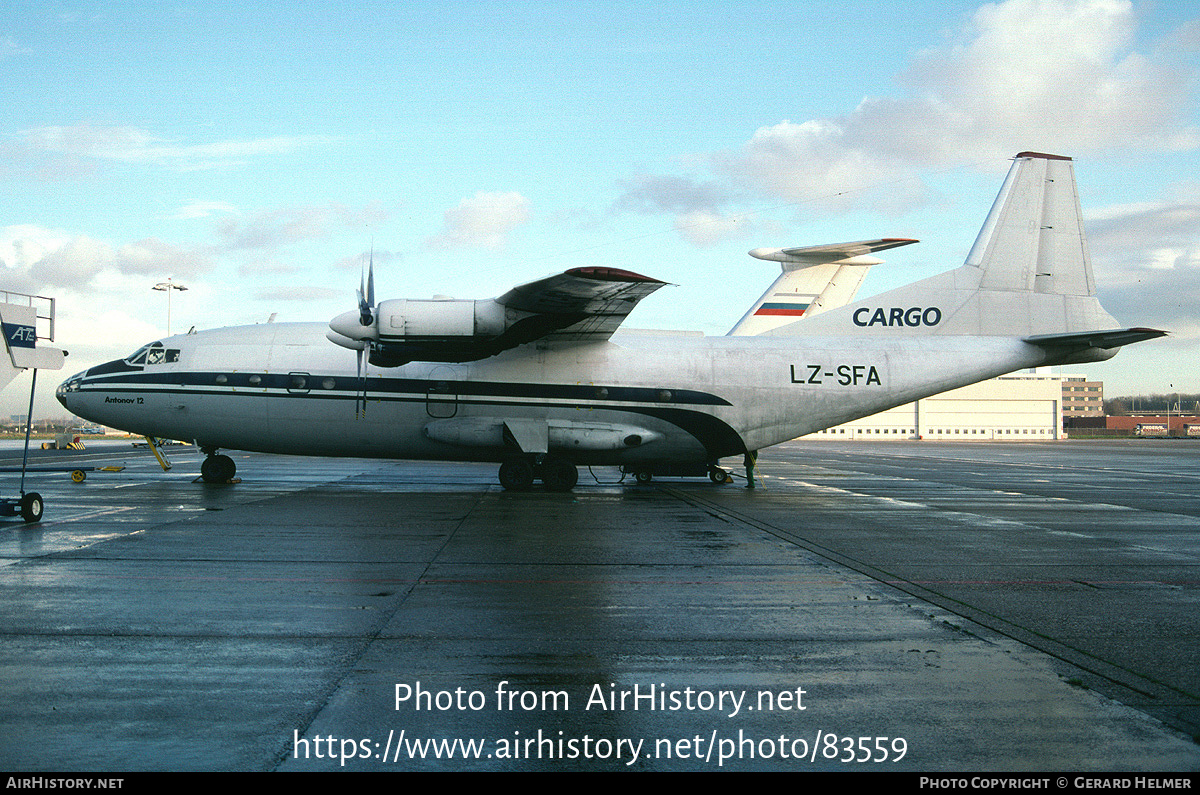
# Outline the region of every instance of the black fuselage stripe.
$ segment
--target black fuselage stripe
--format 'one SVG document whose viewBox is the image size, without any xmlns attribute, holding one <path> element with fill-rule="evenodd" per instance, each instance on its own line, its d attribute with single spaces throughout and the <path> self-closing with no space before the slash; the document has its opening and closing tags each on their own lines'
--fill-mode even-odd
<svg viewBox="0 0 1200 795">
<path fill-rule="evenodd" d="M 606 410 L 654 417 L 679 427 L 702 443 L 711 459 L 744 454 L 747 449 L 739 434 L 724 421 L 704 411 L 661 404 L 667 401 L 658 401 L 656 405 L 617 403 L 610 395 L 605 402 L 532 402 L 528 399 L 486 399 L 454 393 L 410 392 L 403 396 L 397 393 L 372 392 L 368 389 L 365 399 L 376 402 L 406 403 L 448 407 L 469 406 L 496 406 L 539 409 Z M 148 392 L 158 395 L 184 395 L 200 397 L 230 397 L 337 400 L 343 401 L 364 399 L 364 393 L 319 389 L 304 391 L 288 391 L 285 386 L 267 387 L 260 385 L 239 389 L 224 385 L 199 388 L 189 388 L 172 384 L 162 389 L 163 380 L 130 382 L 126 380 L 119 386 L 113 383 L 114 378 L 88 383 L 80 387 L 80 393 L 129 393 Z M 728 407 L 728 402 L 714 396 L 707 396 Z M 601 401 L 605 399 L 589 395 L 587 401 Z M 662 390 L 644 390 L 661 395 Z M 541 385 L 528 384 L 521 386 L 536 387 Z M 543 401 L 553 401 L 548 397 L 543 397 Z M 672 391 L 673 400 L 678 393 Z"/>
<path fill-rule="evenodd" d="M 158 385 L 183 388 L 192 387 L 226 389 L 273 389 L 291 391 L 307 390 L 312 394 L 335 391 L 384 394 L 440 395 L 466 397 L 535 398 L 610 402 L 659 403 L 693 405 L 730 406 L 728 401 L 718 396 L 695 390 L 664 387 L 634 387 L 585 384 L 546 384 L 511 382 L 462 381 L 451 379 L 420 379 L 369 377 L 364 380 L 356 377 L 300 373 L 206 373 L 186 372 L 151 374 L 145 372 L 112 376 L 99 381 L 88 380 L 88 388 L 106 387 L 126 391 L 132 386 L 152 387 Z M 297 377 L 304 379 L 304 386 L 298 389 L 294 384 Z M 333 388 L 326 389 L 323 385 L 326 380 L 332 380 Z M 225 383 L 216 383 L 217 376 L 225 377 Z"/>
</svg>

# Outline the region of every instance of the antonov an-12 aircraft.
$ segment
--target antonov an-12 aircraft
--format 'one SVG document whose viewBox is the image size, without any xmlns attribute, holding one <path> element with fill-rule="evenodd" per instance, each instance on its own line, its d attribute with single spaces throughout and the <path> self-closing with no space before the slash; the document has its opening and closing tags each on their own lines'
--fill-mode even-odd
<svg viewBox="0 0 1200 795">
<path fill-rule="evenodd" d="M 194 441 L 207 456 L 200 472 L 207 482 L 228 482 L 235 474 L 234 462 L 219 449 L 310 455 L 497 462 L 503 487 L 523 492 L 540 480 L 549 491 L 568 491 L 576 485 L 579 465 L 615 465 L 645 481 L 655 473 L 704 474 L 726 481 L 720 459 L 742 455 L 751 486 L 756 451 L 793 438 L 1018 369 L 1108 359 L 1123 345 L 1162 336 L 1162 330 L 1120 327 L 1097 301 L 1070 158 L 1025 151 L 1017 156 L 977 240 L 962 267 L 864 300 L 852 300 L 873 252 L 916 241 L 892 239 L 794 249 L 756 249 L 752 255 L 782 263 L 783 274 L 728 336 L 651 332 L 614 332 L 637 303 L 665 283 L 652 278 L 607 267 L 580 267 L 520 286 L 492 300 L 374 300 L 373 277 L 359 291 L 358 307 L 324 323 L 271 323 L 179 335 L 150 343 L 125 359 L 108 362 L 71 377 L 57 389 L 64 407 L 90 421 L 152 437 Z"/>
</svg>

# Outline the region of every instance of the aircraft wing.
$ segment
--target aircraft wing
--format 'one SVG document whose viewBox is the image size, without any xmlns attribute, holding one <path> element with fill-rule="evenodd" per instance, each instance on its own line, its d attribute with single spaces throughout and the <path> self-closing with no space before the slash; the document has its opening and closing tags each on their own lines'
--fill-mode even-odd
<svg viewBox="0 0 1200 795">
<path fill-rule="evenodd" d="M 639 301 L 666 284 L 662 281 L 620 269 L 601 267 L 580 267 L 516 287 L 494 300 L 505 307 L 547 318 L 553 317 L 565 324 L 547 332 L 544 337 L 556 339 L 599 340 L 608 338 L 620 325 Z"/>
<path fill-rule="evenodd" d="M 607 339 L 642 299 L 666 283 L 618 268 L 580 267 L 516 287 L 498 298 L 480 301 L 392 299 L 372 305 L 372 288 L 360 296 L 360 308 L 339 315 L 330 322 L 329 340 L 344 347 L 369 352 L 369 362 L 381 367 L 395 367 L 414 361 L 474 362 L 536 340 L 595 341 Z"/>
</svg>

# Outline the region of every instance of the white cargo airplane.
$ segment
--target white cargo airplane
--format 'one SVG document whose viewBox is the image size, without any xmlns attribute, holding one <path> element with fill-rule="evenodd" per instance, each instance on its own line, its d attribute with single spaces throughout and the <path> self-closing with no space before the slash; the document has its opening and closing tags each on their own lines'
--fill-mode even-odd
<svg viewBox="0 0 1200 795">
<path fill-rule="evenodd" d="M 61 403 L 82 418 L 142 435 L 194 441 L 206 455 L 201 476 L 212 483 L 233 479 L 235 464 L 217 449 L 312 455 L 500 462 L 499 480 L 507 490 L 528 490 L 538 478 L 553 492 L 574 488 L 578 465 L 616 465 L 646 481 L 654 473 L 705 473 L 724 481 L 719 459 L 743 455 L 751 486 L 755 454 L 762 448 L 938 393 L 1024 368 L 1105 360 L 1122 346 L 1166 334 L 1150 328 L 1120 328 L 1097 302 L 1070 158 L 1029 152 L 1018 155 L 964 266 L 859 302 L 851 301 L 873 252 L 914 241 L 895 239 L 797 249 L 756 250 L 752 255 L 781 262 L 784 273 L 727 337 L 647 332 L 613 333 L 637 303 L 664 282 L 615 268 L 581 267 L 518 287 L 493 300 L 374 300 L 372 281 L 359 290 L 359 307 L 324 323 L 254 325 L 171 337 L 67 379 L 57 390 Z"/>
</svg>

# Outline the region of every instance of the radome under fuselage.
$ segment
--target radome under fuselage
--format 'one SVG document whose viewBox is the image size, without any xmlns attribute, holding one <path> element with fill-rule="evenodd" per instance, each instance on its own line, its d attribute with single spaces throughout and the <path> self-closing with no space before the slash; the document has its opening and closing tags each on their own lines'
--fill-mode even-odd
<svg viewBox="0 0 1200 795">
<path fill-rule="evenodd" d="M 158 363 L 109 362 L 68 379 L 58 390 L 59 401 L 82 418 L 142 435 L 198 442 L 203 447 L 292 454 L 410 459 L 502 461 L 513 452 L 501 437 L 471 432 L 494 422 L 546 421 L 551 425 L 549 452 L 567 455 L 577 464 L 712 463 L 995 375 L 1045 363 L 1046 352 L 1012 337 L 710 337 L 648 332 L 618 333 L 609 341 L 574 344 L 536 343 L 470 363 L 416 362 L 387 370 L 368 366 L 364 381 L 356 373 L 354 355 L 325 341 L 325 323 L 237 326 L 163 339 Z"/>
</svg>

